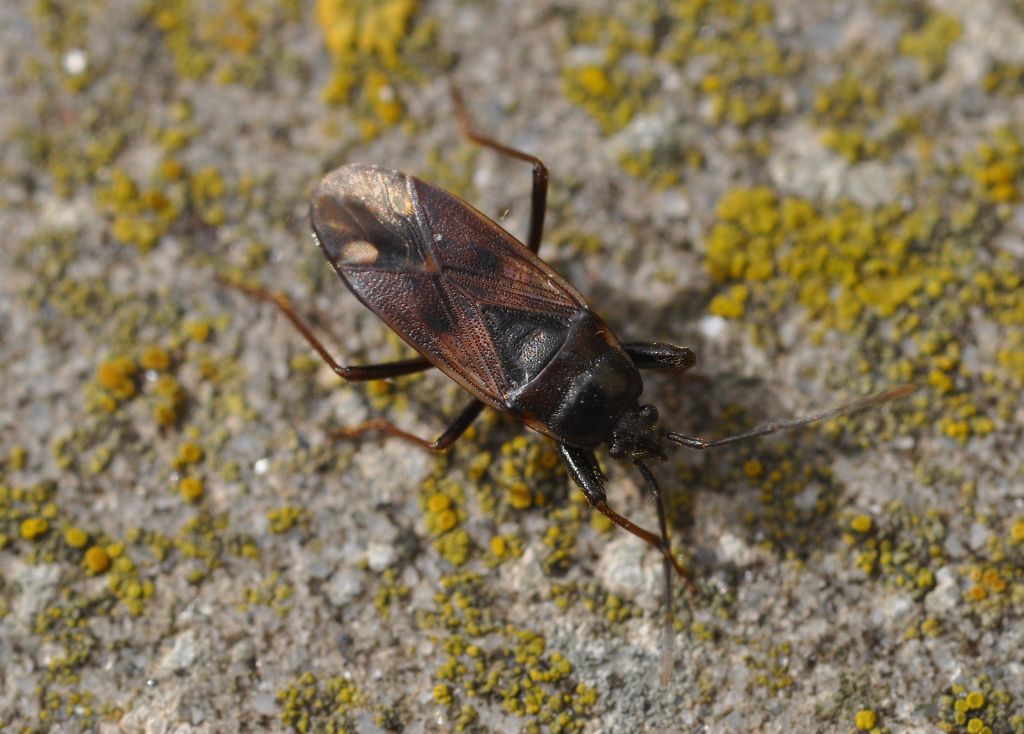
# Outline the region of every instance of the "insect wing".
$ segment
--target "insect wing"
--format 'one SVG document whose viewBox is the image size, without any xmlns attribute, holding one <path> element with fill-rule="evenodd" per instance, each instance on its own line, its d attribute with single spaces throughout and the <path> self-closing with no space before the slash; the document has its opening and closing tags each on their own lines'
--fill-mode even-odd
<svg viewBox="0 0 1024 734">
<path fill-rule="evenodd" d="M 332 266 L 353 292 L 409 344 L 476 397 L 499 409 L 506 409 L 509 395 L 536 375 L 561 346 L 571 315 L 587 305 L 580 294 L 561 276 L 491 220 L 452 194 L 405 174 L 373 166 L 350 164 L 328 174 L 318 186 L 312 201 L 312 221 L 317 240 Z"/>
</svg>

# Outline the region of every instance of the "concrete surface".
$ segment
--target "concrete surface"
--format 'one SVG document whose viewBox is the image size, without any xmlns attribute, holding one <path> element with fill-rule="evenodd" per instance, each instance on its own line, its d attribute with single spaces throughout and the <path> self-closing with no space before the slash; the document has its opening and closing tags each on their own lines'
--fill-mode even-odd
<svg viewBox="0 0 1024 734">
<path fill-rule="evenodd" d="M 1024 9 L 1015 2 L 549 2 L 367 1 L 14 3 L 0 7 L 0 217 L 0 721 L 9 732 L 832 732 L 1024 732 L 1024 482 L 1020 447 L 1024 374 Z M 543 256 L 577 285 L 622 338 L 685 342 L 701 355 L 694 378 L 651 377 L 647 392 L 671 428 L 712 438 L 911 381 L 916 395 L 855 416 L 702 455 L 678 449 L 656 471 L 668 495 L 674 546 L 700 586 L 697 597 L 675 588 L 673 680 L 659 687 L 664 625 L 660 559 L 650 547 L 594 518 L 559 467 L 548 440 L 487 413 L 449 457 L 435 457 L 395 440 L 332 441 L 332 429 L 382 415 L 421 435 L 437 435 L 466 398 L 437 373 L 372 384 L 340 384 L 276 310 L 217 283 L 218 275 L 285 292 L 339 358 L 361 364 L 410 355 L 337 281 L 309 239 L 307 200 L 321 174 L 344 161 L 373 162 L 414 173 L 458 193 L 521 237 L 528 217 L 530 169 L 460 140 L 447 93 L 454 78 L 482 131 L 543 157 L 553 172 Z M 612 506 L 653 528 L 655 512 L 635 473 L 605 458 Z"/>
</svg>

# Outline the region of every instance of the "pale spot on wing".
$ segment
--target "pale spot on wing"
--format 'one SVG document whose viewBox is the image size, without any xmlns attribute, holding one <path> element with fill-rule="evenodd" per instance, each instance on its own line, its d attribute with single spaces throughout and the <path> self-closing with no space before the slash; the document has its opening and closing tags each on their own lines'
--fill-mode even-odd
<svg viewBox="0 0 1024 734">
<path fill-rule="evenodd" d="M 400 217 L 405 218 L 412 217 L 415 210 L 413 194 L 411 190 L 411 183 L 408 178 L 403 174 L 398 174 L 406 185 L 401 188 L 393 185 L 386 187 L 386 195 L 392 211 Z"/>
<path fill-rule="evenodd" d="M 378 248 L 372 244 L 368 242 L 360 240 L 354 240 L 345 244 L 341 251 L 339 259 L 340 263 L 347 265 L 371 265 L 376 262 L 380 254 Z"/>
</svg>

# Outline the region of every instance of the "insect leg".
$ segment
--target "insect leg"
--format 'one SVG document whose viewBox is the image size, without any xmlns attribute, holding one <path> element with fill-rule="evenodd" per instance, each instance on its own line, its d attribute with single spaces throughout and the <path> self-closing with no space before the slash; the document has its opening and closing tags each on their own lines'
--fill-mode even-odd
<svg viewBox="0 0 1024 734">
<path fill-rule="evenodd" d="M 448 451 L 458 438 L 462 436 L 482 410 L 484 406 L 484 402 L 474 399 L 458 416 L 448 428 L 435 441 L 429 441 L 401 429 L 390 422 L 383 419 L 372 419 L 351 427 L 341 428 L 332 432 L 332 437 L 348 439 L 357 437 L 370 432 L 381 432 L 410 442 L 435 452 L 442 453 Z"/>
<path fill-rule="evenodd" d="M 455 116 L 463 135 L 471 141 L 479 145 L 490 148 L 500 153 L 533 164 L 533 185 L 531 197 L 531 214 L 526 247 L 536 254 L 540 245 L 546 209 L 546 199 L 549 177 L 547 168 L 541 160 L 535 156 L 507 146 L 475 131 L 458 88 L 452 83 L 450 89 Z"/>
<path fill-rule="evenodd" d="M 629 342 L 622 345 L 624 349 L 638 368 L 643 369 L 674 371 L 683 372 L 695 366 L 697 362 L 696 354 L 690 348 L 659 342 Z"/>
<path fill-rule="evenodd" d="M 663 638 L 662 665 L 660 681 L 663 688 L 668 686 L 671 680 L 674 658 L 674 620 L 672 586 L 672 565 L 669 560 L 670 554 L 666 553 L 663 558 L 664 572 L 664 596 L 665 624 Z M 670 548 L 668 537 L 666 517 L 662 493 L 652 472 L 641 461 L 635 461 L 635 464 L 643 476 L 656 502 L 660 533 L 665 548 Z M 697 594 L 695 585 L 688 576 L 686 580 L 692 593 Z"/>
<path fill-rule="evenodd" d="M 364 381 L 385 379 L 422 371 L 431 368 L 432 364 L 421 357 L 374 365 L 345 366 L 338 363 L 313 333 L 311 329 L 292 307 L 284 295 L 253 287 L 218 276 L 217 281 L 225 286 L 236 289 L 255 299 L 270 303 L 279 308 L 292 324 L 304 337 L 336 374 L 349 381 Z"/>
<path fill-rule="evenodd" d="M 606 494 L 604 490 L 604 477 L 592 450 L 574 447 L 559 443 L 558 448 L 562 461 L 573 480 L 581 489 L 591 506 L 606 516 L 613 522 L 661 551 L 683 578 L 690 582 L 687 572 L 673 556 L 669 547 L 658 535 L 638 526 L 628 519 L 618 514 L 608 506 Z"/>
</svg>

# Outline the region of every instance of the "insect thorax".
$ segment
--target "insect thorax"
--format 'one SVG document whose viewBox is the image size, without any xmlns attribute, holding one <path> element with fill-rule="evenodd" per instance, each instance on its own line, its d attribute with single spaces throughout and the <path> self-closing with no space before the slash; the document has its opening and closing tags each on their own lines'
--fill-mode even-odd
<svg viewBox="0 0 1024 734">
<path fill-rule="evenodd" d="M 610 439 L 614 428 L 623 414 L 635 407 L 643 388 L 639 372 L 607 326 L 590 309 L 581 309 L 571 320 L 563 345 L 538 375 L 510 398 L 510 411 L 518 414 L 529 426 L 562 442 L 581 447 L 594 447 Z"/>
</svg>

